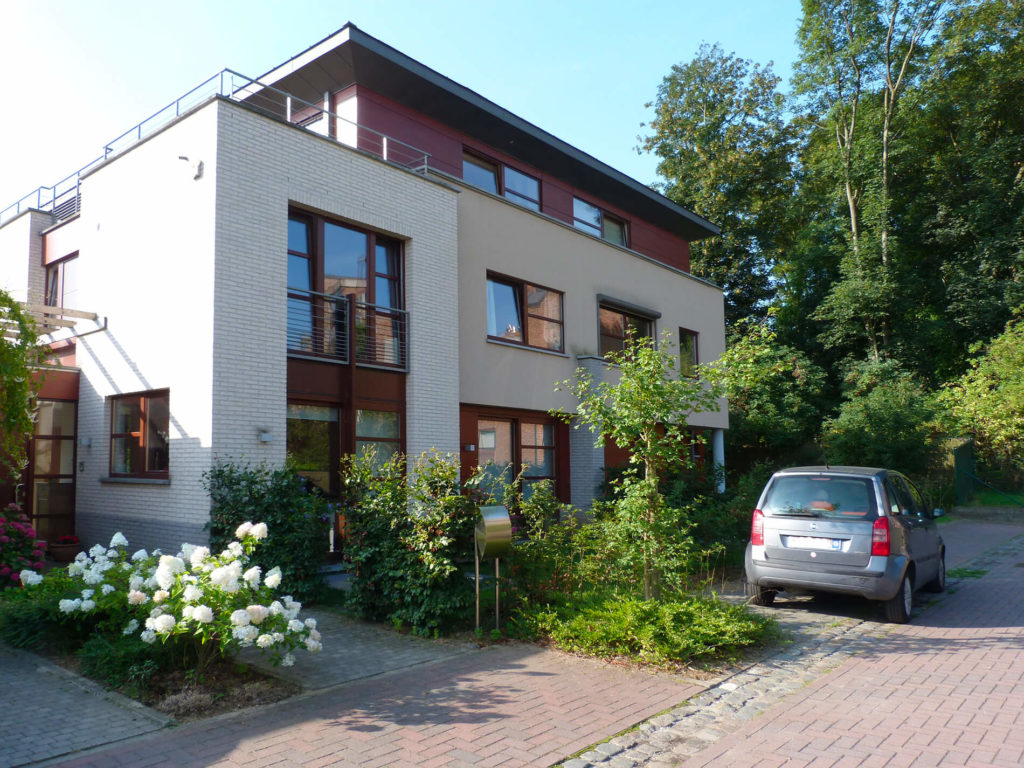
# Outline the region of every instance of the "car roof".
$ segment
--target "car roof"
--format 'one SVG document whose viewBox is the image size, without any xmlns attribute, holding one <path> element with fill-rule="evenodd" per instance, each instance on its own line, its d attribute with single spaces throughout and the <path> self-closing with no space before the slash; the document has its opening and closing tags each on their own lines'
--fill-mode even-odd
<svg viewBox="0 0 1024 768">
<path fill-rule="evenodd" d="M 869 467 L 825 465 L 822 466 L 807 466 L 786 468 L 775 473 L 776 476 L 794 474 L 824 474 L 872 476 L 878 476 L 883 479 L 891 472 L 885 468 Z"/>
</svg>

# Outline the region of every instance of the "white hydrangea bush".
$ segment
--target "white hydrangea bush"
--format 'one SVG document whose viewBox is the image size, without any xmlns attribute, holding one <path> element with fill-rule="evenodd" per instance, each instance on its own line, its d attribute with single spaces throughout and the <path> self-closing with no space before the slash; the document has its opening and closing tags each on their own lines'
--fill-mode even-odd
<svg viewBox="0 0 1024 768">
<path fill-rule="evenodd" d="M 217 555 L 206 547 L 184 544 L 176 555 L 140 550 L 130 553 L 128 540 L 120 533 L 115 534 L 108 546 L 96 545 L 67 566 L 65 575 L 75 595 L 59 600 L 59 610 L 70 617 L 92 614 L 103 615 L 105 622 L 118 622 L 116 629 L 127 635 L 136 635 L 145 643 L 185 642 L 193 645 L 200 672 L 213 658 L 233 656 L 240 648 L 255 647 L 269 655 L 274 664 L 293 665 L 295 649 L 316 653 L 323 649 L 315 618 L 300 619 L 301 605 L 289 595 L 277 596 L 283 580 L 280 567 L 273 567 L 264 574 L 259 566 L 249 566 L 249 557 L 267 534 L 267 524 L 246 522 L 237 528 L 236 539 Z M 30 588 L 44 579 L 23 578 L 24 585 Z"/>
</svg>

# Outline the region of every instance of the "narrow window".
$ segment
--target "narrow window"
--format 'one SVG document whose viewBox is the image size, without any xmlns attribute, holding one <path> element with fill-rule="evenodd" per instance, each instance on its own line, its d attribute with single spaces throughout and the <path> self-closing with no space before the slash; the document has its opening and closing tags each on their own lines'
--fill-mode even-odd
<svg viewBox="0 0 1024 768">
<path fill-rule="evenodd" d="M 167 477 L 169 466 L 169 391 L 163 390 L 111 397 L 111 433 L 110 476 L 153 477 Z"/>
<path fill-rule="evenodd" d="M 333 496 L 337 493 L 337 469 L 340 456 L 339 446 L 338 409 L 334 407 L 313 405 L 287 404 L 286 448 L 289 461 L 296 471 L 328 495 Z"/>
<path fill-rule="evenodd" d="M 358 409 L 356 413 L 356 456 L 363 457 L 372 455 L 374 467 L 381 467 L 395 454 L 401 450 L 401 437 L 400 414 L 396 412 Z"/>
<path fill-rule="evenodd" d="M 696 375 L 696 368 L 699 362 L 698 355 L 698 333 L 680 327 L 679 332 L 680 368 L 680 375 L 692 377 Z"/>
<path fill-rule="evenodd" d="M 574 218 L 574 226 L 583 231 L 606 240 L 617 245 L 628 246 L 628 234 L 626 222 L 579 198 L 574 198 L 573 212 Z"/>
<path fill-rule="evenodd" d="M 538 179 L 509 167 L 504 167 L 504 196 L 512 202 L 535 211 L 540 211 L 540 184 Z"/>
<path fill-rule="evenodd" d="M 470 184 L 493 194 L 498 194 L 498 166 L 469 153 L 463 153 L 463 180 Z"/>
</svg>

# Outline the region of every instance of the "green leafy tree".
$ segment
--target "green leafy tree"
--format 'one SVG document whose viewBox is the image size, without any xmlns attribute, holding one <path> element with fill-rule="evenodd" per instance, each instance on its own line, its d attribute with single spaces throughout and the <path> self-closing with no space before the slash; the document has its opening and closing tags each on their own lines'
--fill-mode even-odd
<svg viewBox="0 0 1024 768">
<path fill-rule="evenodd" d="M 779 343 L 776 332 L 768 322 L 742 324 L 741 333 L 730 342 L 726 351 L 709 369 L 709 375 L 720 383 L 729 401 L 730 427 L 727 437 L 730 449 L 730 466 L 747 467 L 759 460 L 777 460 L 782 456 L 792 455 L 815 438 L 821 419 L 820 401 L 825 381 L 824 371 L 798 349 Z"/>
<path fill-rule="evenodd" d="M 585 427 L 597 435 L 596 445 L 602 446 L 608 439 L 630 450 L 630 465 L 621 482 L 615 505 L 626 539 L 635 543 L 633 554 L 642 564 L 645 599 L 659 598 L 663 554 L 672 557 L 675 526 L 665 524 L 671 518 L 659 487 L 659 479 L 665 477 L 667 471 L 687 467 L 690 435 L 686 422 L 692 413 L 718 410 L 719 387 L 696 378 L 679 375 L 677 357 L 667 332 L 657 345 L 652 339 L 629 336 L 622 352 L 605 356 L 614 365 L 618 380 L 596 382 L 588 371 L 578 368 L 575 379 L 560 384 L 580 400 L 575 415 L 576 427 Z M 573 415 L 562 413 L 561 417 L 571 420 Z"/>
<path fill-rule="evenodd" d="M 704 44 L 691 62 L 674 66 L 658 89 L 651 135 L 643 138 L 641 148 L 660 157 L 658 172 L 665 181 L 659 186 L 669 198 L 694 210 L 720 226 L 723 236 L 698 241 L 691 246 L 691 271 L 724 287 L 728 323 L 763 312 L 773 295 L 771 277 L 774 266 L 790 245 L 789 209 L 794 187 L 791 161 L 794 134 L 783 117 L 784 99 L 778 89 L 780 80 L 769 65 L 762 67 Z"/>
<path fill-rule="evenodd" d="M 37 335 L 32 321 L 8 293 L 0 289 L 0 469 L 16 482 L 27 462 L 27 441 L 33 432 L 35 403 L 39 382 L 36 370 L 43 361 L 42 352 L 37 345 Z"/>
<path fill-rule="evenodd" d="M 981 351 L 977 346 L 974 351 L 982 353 L 971 362 L 971 368 L 960 379 L 951 382 L 942 398 L 949 408 L 954 424 L 973 435 L 977 445 L 982 452 L 998 460 L 1024 468 L 1024 455 L 1020 452 L 1024 441 L 1024 324 L 1024 318 L 1019 316 L 1008 324 L 1004 332 Z"/>
</svg>

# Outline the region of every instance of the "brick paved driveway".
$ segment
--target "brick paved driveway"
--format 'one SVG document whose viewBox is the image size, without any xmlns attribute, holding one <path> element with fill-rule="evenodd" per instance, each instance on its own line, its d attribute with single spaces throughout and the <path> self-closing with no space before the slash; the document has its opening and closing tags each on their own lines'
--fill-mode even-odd
<svg viewBox="0 0 1024 768">
<path fill-rule="evenodd" d="M 785 766 L 789 768 L 902 768 L 908 766 L 953 766 L 1019 768 L 1024 762 L 1024 545 L 1019 539 L 1000 559 L 993 559 L 985 577 L 962 580 L 953 594 L 872 644 L 870 648 L 681 764 L 687 768 L 706 766 Z"/>
</svg>

